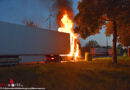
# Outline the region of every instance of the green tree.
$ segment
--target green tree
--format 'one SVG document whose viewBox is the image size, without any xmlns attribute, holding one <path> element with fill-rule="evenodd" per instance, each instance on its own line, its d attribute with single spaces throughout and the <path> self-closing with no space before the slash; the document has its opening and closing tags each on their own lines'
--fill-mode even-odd
<svg viewBox="0 0 130 90">
<path fill-rule="evenodd" d="M 100 46 L 96 40 L 91 40 L 87 42 L 85 46 L 81 48 L 81 53 L 84 58 L 85 51 L 86 52 L 90 52 L 90 48 L 96 48 L 100 47 Z"/>
<path fill-rule="evenodd" d="M 87 42 L 85 47 L 91 48 L 95 48 L 100 47 L 100 46 L 96 40 L 91 40 Z"/>
<path fill-rule="evenodd" d="M 129 49 L 130 43 L 130 32 L 127 28 L 127 31 L 125 27 L 125 32 L 123 29 L 122 33 L 118 33 L 120 34 L 120 38 L 119 36 L 118 40 L 122 45 L 127 47 L 128 56 L 130 57 L 130 47 Z"/>
<path fill-rule="evenodd" d="M 117 57 L 116 48 L 117 36 L 120 35 L 119 32 L 121 33 L 123 33 L 119 31 L 122 30 L 121 31 L 125 30 L 125 28 L 121 30 L 117 30 L 120 28 L 124 28 L 122 27 L 129 26 L 130 24 L 130 19 L 129 15 L 130 11 L 130 0 L 82 0 L 82 1 L 78 3 L 78 8 L 79 12 L 75 17 L 76 26 L 75 31 L 80 34 L 81 37 L 85 39 L 86 38 L 91 35 L 93 35 L 100 32 L 98 31 L 101 30 L 102 26 L 105 25 L 106 25 L 107 28 L 111 28 L 107 26 L 111 26 L 112 29 L 107 29 L 107 33 L 108 32 L 113 35 L 113 63 L 117 63 Z M 109 23 L 112 25 L 107 25 L 105 24 Z"/>
</svg>

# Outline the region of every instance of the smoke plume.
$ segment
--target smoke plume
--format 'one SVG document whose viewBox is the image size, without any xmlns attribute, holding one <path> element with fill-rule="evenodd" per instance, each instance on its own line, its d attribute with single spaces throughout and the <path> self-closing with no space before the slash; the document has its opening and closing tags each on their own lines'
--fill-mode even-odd
<svg viewBox="0 0 130 90">
<path fill-rule="evenodd" d="M 57 12 L 56 13 L 56 24 L 59 25 L 60 25 L 61 18 L 62 18 L 65 13 L 66 13 L 70 16 L 68 17 L 72 19 L 73 15 L 72 2 L 72 0 L 54 0 L 53 10 L 54 8 Z"/>
</svg>

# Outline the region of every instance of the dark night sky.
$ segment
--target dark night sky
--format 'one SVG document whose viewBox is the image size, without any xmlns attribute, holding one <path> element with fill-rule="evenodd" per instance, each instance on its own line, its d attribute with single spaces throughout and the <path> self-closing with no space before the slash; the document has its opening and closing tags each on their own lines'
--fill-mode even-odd
<svg viewBox="0 0 130 90">
<path fill-rule="evenodd" d="M 24 19 L 31 20 L 33 21 L 42 28 L 48 28 L 48 25 L 49 21 L 47 19 L 49 15 L 49 8 L 51 7 L 52 3 L 52 1 L 50 0 L 0 0 L 0 21 L 8 22 L 13 23 L 19 24 L 23 24 Z M 105 28 L 104 27 L 100 34 L 94 35 L 96 36 L 91 36 L 85 40 L 80 39 L 80 43 L 81 41 L 82 46 L 85 45 L 86 42 L 92 39 L 96 40 L 98 41 L 100 45 L 106 45 L 106 38 L 104 32 L 105 32 Z M 78 13 L 77 7 L 78 1 L 81 1 L 79 0 L 73 0 L 73 9 L 75 14 Z M 54 15 L 51 19 L 52 23 L 52 29 L 53 27 L 55 31 L 56 30 L 55 19 Z M 110 37 L 109 39 L 108 37 L 109 45 L 113 45 L 111 43 L 112 37 Z"/>
</svg>

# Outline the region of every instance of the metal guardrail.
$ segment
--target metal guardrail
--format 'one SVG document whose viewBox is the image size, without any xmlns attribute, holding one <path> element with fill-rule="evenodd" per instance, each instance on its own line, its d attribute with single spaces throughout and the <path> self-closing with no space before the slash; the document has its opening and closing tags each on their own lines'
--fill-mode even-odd
<svg viewBox="0 0 130 90">
<path fill-rule="evenodd" d="M 19 64 L 20 59 L 18 58 L 0 58 L 0 66 L 3 65 L 14 65 Z"/>
</svg>

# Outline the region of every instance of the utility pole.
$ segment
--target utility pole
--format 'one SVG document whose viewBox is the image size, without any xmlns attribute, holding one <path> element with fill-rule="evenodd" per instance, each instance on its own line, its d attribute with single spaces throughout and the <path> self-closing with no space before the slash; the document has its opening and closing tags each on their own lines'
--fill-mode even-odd
<svg viewBox="0 0 130 90">
<path fill-rule="evenodd" d="M 106 35 L 106 43 L 107 55 L 108 57 L 108 37 Z"/>
<path fill-rule="evenodd" d="M 50 7 L 49 12 L 50 12 L 49 19 L 49 30 L 51 30 L 51 20 L 52 12 Z"/>
<path fill-rule="evenodd" d="M 106 47 L 108 50 L 108 37 L 106 35 Z"/>
</svg>

